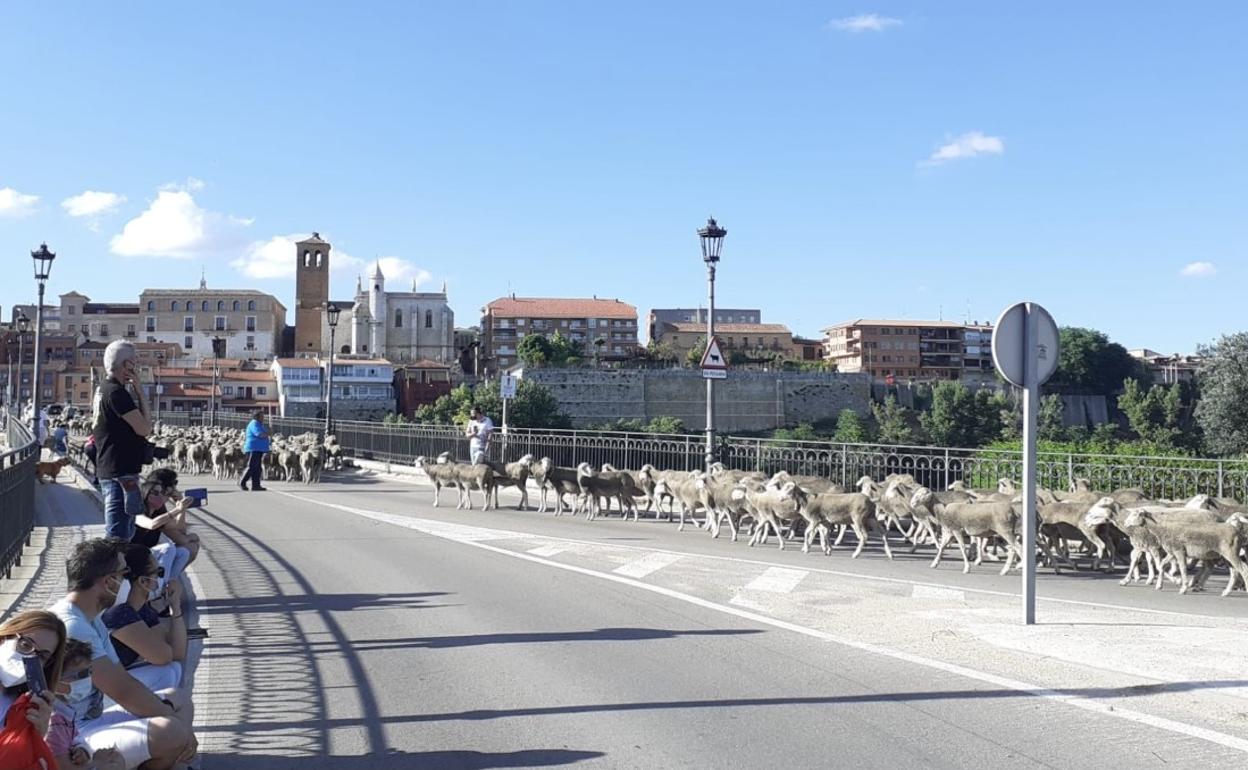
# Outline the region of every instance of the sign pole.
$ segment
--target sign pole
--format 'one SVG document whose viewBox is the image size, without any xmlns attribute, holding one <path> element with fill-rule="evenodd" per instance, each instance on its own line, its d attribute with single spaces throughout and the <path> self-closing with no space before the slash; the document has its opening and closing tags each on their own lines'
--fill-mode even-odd
<svg viewBox="0 0 1248 770">
<path fill-rule="evenodd" d="M 1024 613 L 1024 623 L 1031 626 L 1036 623 L 1036 544 L 1037 520 L 1036 497 L 1037 443 L 1037 420 L 1039 393 L 1038 359 L 1035 353 L 1038 345 L 1038 323 L 1037 312 L 1031 303 L 1027 303 L 1024 319 L 1023 370 L 1024 374 L 1023 405 L 1024 432 L 1023 441 L 1023 523 L 1022 542 Z"/>
</svg>

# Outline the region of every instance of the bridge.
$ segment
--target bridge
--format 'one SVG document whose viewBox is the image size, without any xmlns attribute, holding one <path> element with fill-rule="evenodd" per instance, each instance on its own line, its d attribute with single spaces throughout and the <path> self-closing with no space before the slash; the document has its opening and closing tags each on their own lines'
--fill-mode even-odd
<svg viewBox="0 0 1248 770">
<path fill-rule="evenodd" d="M 987 564 L 963 574 L 956 559 L 931 570 L 931 549 L 911 550 L 894 532 L 891 561 L 874 541 L 854 560 L 846 546 L 829 555 L 746 545 L 644 513 L 638 521 L 518 511 L 519 493 L 503 489 L 498 510 L 456 510 L 449 493 L 435 509 L 428 480 L 410 465 L 415 455 L 467 454 L 458 433 L 448 429 L 343 423 L 337 432 L 356 466 L 325 473 L 319 484 L 267 480 L 268 492 L 242 492 L 234 480 L 183 475 L 181 487 L 207 486 L 208 504 L 191 515 L 204 550 L 192 568 L 193 623 L 207 629 L 192 672 L 201 768 L 253 770 L 315 766 L 319 768 L 700 767 L 1084 767 L 1239 766 L 1248 754 L 1248 594 L 1193 593 L 1118 585 L 1123 573 L 1041 569 L 1039 627 L 1018 624 L 1019 578 Z M 720 451 L 729 465 L 847 477 L 911 471 L 925 483 L 1010 477 L 1013 457 L 959 450 L 821 445 L 728 439 Z M 102 520 L 84 476 L 77 473 L 55 485 L 22 480 L 34 497 L 35 536 L 4 589 L 18 607 L 37 605 L 63 589 L 59 556 L 75 539 L 95 534 Z M 528 454 L 627 466 L 697 467 L 703 450 L 696 439 L 515 430 L 491 448 L 501 460 Z M 1084 476 L 1157 485 L 1157 496 L 1242 491 L 1242 468 L 1213 461 L 1153 462 L 1064 457 L 1044 460 L 1052 481 Z M 0 472 L 6 499 L 35 455 L 25 444 Z M 275 424 L 280 432 L 316 431 L 320 423 Z"/>
</svg>

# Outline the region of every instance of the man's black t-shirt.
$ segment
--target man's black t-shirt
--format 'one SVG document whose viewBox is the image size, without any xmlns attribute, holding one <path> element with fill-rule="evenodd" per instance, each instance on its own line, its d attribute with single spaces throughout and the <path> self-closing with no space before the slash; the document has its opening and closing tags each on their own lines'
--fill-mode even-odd
<svg viewBox="0 0 1248 770">
<path fill-rule="evenodd" d="M 97 449 L 96 476 L 102 479 L 110 479 L 125 475 L 137 475 L 141 472 L 146 440 L 137 434 L 122 417 L 137 408 L 132 396 L 116 378 L 108 378 L 100 388 L 100 405 L 99 414 L 93 430 Z"/>
</svg>

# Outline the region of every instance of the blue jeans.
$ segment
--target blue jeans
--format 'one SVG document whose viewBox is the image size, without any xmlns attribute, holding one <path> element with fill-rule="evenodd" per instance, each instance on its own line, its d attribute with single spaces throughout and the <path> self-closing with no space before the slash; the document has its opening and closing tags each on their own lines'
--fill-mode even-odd
<svg viewBox="0 0 1248 770">
<path fill-rule="evenodd" d="M 111 479 L 100 479 L 100 486 L 104 501 L 106 536 L 118 538 L 128 542 L 132 539 L 135 533 L 135 516 L 144 510 L 138 475 L 126 475 Z"/>
</svg>

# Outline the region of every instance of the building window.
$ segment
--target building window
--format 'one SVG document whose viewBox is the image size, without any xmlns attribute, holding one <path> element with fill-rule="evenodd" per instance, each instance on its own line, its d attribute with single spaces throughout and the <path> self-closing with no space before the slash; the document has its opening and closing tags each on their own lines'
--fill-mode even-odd
<svg viewBox="0 0 1248 770">
<path fill-rule="evenodd" d="M 245 319 L 245 325 L 246 331 L 251 332 L 256 331 L 256 316 L 247 316 Z"/>
<path fill-rule="evenodd" d="M 127 324 L 127 328 L 126 337 L 134 337 L 137 335 L 136 324 Z"/>
<path fill-rule="evenodd" d="M 155 317 L 149 316 L 145 320 L 145 331 L 150 332 L 154 332 L 156 329 L 156 321 Z"/>
<path fill-rule="evenodd" d="M 303 253 L 303 267 L 309 267 L 311 258 L 310 251 L 306 250 Z"/>
<path fill-rule="evenodd" d="M 148 344 L 149 343 L 154 343 L 158 340 L 153 336 L 149 336 L 147 339 Z"/>
<path fill-rule="evenodd" d="M 179 304 L 176 300 L 170 302 L 170 311 L 175 312 L 179 310 Z"/>
<path fill-rule="evenodd" d="M 73 323 L 68 325 L 68 330 L 70 333 L 74 333 L 76 331 L 76 327 Z"/>
<path fill-rule="evenodd" d="M 245 350 L 255 350 L 255 336 L 247 336 Z"/>
<path fill-rule="evenodd" d="M 109 331 L 109 326 L 106 324 L 101 324 L 99 328 L 100 330 L 100 336 L 105 337 L 110 336 Z"/>
<path fill-rule="evenodd" d="M 241 306 L 239 300 L 232 301 L 232 311 L 237 312 L 239 311 Z"/>
<path fill-rule="evenodd" d="M 394 328 L 402 328 L 402 309 L 396 309 L 394 319 Z"/>
<path fill-rule="evenodd" d="M 209 307 L 209 301 L 205 300 L 201 302 L 201 312 L 208 312 L 210 308 Z"/>
<path fill-rule="evenodd" d="M 219 331 L 226 331 L 226 318 L 223 316 L 214 316 L 214 330 Z"/>
<path fill-rule="evenodd" d="M 219 312 L 223 312 L 225 309 L 225 302 L 222 300 L 218 300 L 217 303 L 216 310 Z"/>
<path fill-rule="evenodd" d="M 432 320 L 433 316 L 431 310 L 425 310 L 425 328 L 432 328 L 433 325 Z"/>
<path fill-rule="evenodd" d="M 256 311 L 256 302 L 253 300 L 249 300 L 247 304 L 247 311 Z"/>
<path fill-rule="evenodd" d="M 258 386 L 256 389 L 256 395 L 267 395 L 267 386 Z"/>
<path fill-rule="evenodd" d="M 222 386 L 223 395 L 234 395 L 234 387 L 229 385 Z"/>
<path fill-rule="evenodd" d="M 194 332 L 194 316 L 184 316 L 184 332 Z"/>
<path fill-rule="evenodd" d="M 193 346 L 193 337 L 189 336 L 185 336 L 183 344 L 184 349 L 190 350 Z"/>
<path fill-rule="evenodd" d="M 155 302 L 149 300 L 146 304 L 146 308 L 148 312 L 155 312 Z"/>
</svg>

